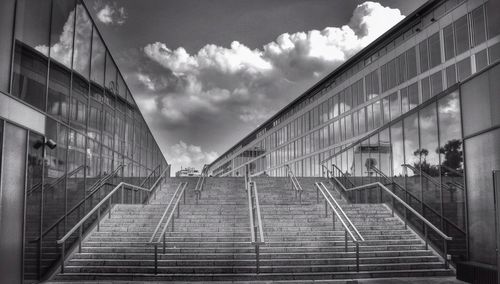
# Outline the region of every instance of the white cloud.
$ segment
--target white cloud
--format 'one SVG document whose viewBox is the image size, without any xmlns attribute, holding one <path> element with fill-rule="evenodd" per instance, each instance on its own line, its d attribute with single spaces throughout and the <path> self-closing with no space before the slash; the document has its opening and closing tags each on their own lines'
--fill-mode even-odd
<svg viewBox="0 0 500 284">
<path fill-rule="evenodd" d="M 202 170 L 201 169 L 204 164 L 210 163 L 218 157 L 218 153 L 214 151 L 208 152 L 203 151 L 201 147 L 199 146 L 188 144 L 183 141 L 181 141 L 174 145 L 169 148 L 166 154 L 168 162 L 173 165 L 172 174 L 173 174 L 181 168 L 192 167 Z"/>
<path fill-rule="evenodd" d="M 340 27 L 328 27 L 322 30 L 282 34 L 274 41 L 264 45 L 262 49 L 252 49 L 234 40 L 228 48 L 209 44 L 203 47 L 195 54 L 190 54 L 182 47 L 171 49 L 164 43 L 158 42 L 146 45 L 143 50 L 147 58 L 164 67 L 175 80 L 162 80 L 168 84 L 156 84 L 150 79 L 143 77 L 138 79 L 145 87 L 161 96 L 156 101 L 167 124 L 189 124 L 190 119 L 200 113 L 215 113 L 219 111 L 232 111 L 241 122 L 254 121 L 260 123 L 285 102 L 296 95 L 283 94 L 304 85 L 316 81 L 353 55 L 403 18 L 399 10 L 386 7 L 374 2 L 366 2 L 356 7 L 348 25 Z"/>
<path fill-rule="evenodd" d="M 94 7 L 97 12 L 97 19 L 102 23 L 106 25 L 122 25 L 126 22 L 127 15 L 126 11 L 124 7 L 119 7 L 116 2 L 106 4 L 102 5 L 99 1 Z"/>
</svg>

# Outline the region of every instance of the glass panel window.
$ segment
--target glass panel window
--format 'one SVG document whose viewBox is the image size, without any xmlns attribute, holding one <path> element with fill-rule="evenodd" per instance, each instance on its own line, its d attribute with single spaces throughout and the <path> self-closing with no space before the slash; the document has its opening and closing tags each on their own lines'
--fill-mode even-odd
<svg viewBox="0 0 500 284">
<path fill-rule="evenodd" d="M 48 61 L 50 21 L 51 1 L 29 0 L 23 1 L 18 1 L 16 20 L 16 39 L 15 44 L 12 94 L 24 101 L 42 110 L 45 110 L 46 82 Z"/>
<path fill-rule="evenodd" d="M 429 37 L 429 44 L 428 42 L 429 54 L 430 58 L 429 63 L 429 67 L 432 68 L 440 64 L 441 64 L 441 56 L 440 41 L 439 32 L 436 33 Z"/>
<path fill-rule="evenodd" d="M 92 37 L 92 24 L 90 18 L 82 4 L 78 4 L 76 10 L 77 8 L 76 22 L 75 43 L 73 65 L 74 70 L 76 71 L 86 79 L 90 78 L 89 77 L 90 57 Z"/>
<path fill-rule="evenodd" d="M 416 53 L 416 49 L 417 48 L 413 47 L 406 51 L 406 60 L 407 74 L 407 78 L 410 79 L 416 76 L 417 74 L 417 70 Z"/>
<path fill-rule="evenodd" d="M 105 60 L 105 56 L 106 52 L 103 42 L 96 29 L 94 29 L 92 37 L 92 45 L 91 68 L 91 81 L 103 87 L 104 87 Z"/>
<path fill-rule="evenodd" d="M 435 73 L 430 76 L 431 90 L 432 97 L 438 94 L 443 90 L 442 75 L 441 71 Z"/>
<path fill-rule="evenodd" d="M 59 64 L 51 64 L 50 71 L 48 99 L 47 112 L 48 113 L 64 121 L 68 121 L 69 105 L 69 99 L 70 87 L 71 75 L 70 71 Z"/>
<path fill-rule="evenodd" d="M 398 94 L 397 92 L 392 94 L 391 94 L 389 98 L 390 100 L 390 107 L 391 119 L 393 120 L 398 117 L 401 113 L 400 108 L 400 103 Z"/>
<path fill-rule="evenodd" d="M 500 43 L 498 43 L 488 48 L 488 51 L 490 64 L 500 59 Z"/>
<path fill-rule="evenodd" d="M 460 18 L 454 22 L 455 35 L 455 39 L 456 51 L 457 55 L 462 53 L 468 50 L 469 48 L 469 30 L 467 20 L 467 15 L 464 15 L 464 16 Z"/>
<path fill-rule="evenodd" d="M 447 87 L 449 87 L 456 83 L 457 83 L 457 78 L 455 65 L 451 65 L 446 68 L 446 73 Z"/>
<path fill-rule="evenodd" d="M 465 80 L 467 78 L 471 75 L 471 61 L 469 57 L 467 58 L 466 58 L 457 63 L 458 75 L 458 80 L 461 81 Z"/>
<path fill-rule="evenodd" d="M 472 11 L 471 16 L 472 25 L 473 29 L 474 45 L 476 46 L 482 43 L 486 40 L 486 36 L 485 17 L 483 7 L 484 6 L 481 6 Z"/>
<path fill-rule="evenodd" d="M 454 37 L 453 30 L 453 24 L 450 24 L 443 29 L 444 48 L 445 54 L 445 60 L 448 60 L 454 57 L 455 55 Z"/>
<path fill-rule="evenodd" d="M 445 218 L 449 220 L 460 228 L 465 228 L 464 221 L 465 217 L 464 206 L 463 156 L 463 151 L 461 127 L 461 123 L 460 104 L 458 92 L 454 92 L 438 101 L 438 107 L 439 139 L 440 170 L 442 186 L 443 206 Z"/>
<path fill-rule="evenodd" d="M 487 15 L 488 34 L 489 38 L 492 38 L 500 34 L 500 19 L 498 16 L 498 12 L 496 8 L 492 7 L 493 4 L 490 4 L 494 1 L 487 1 L 485 5 L 485 8 Z"/>
<path fill-rule="evenodd" d="M 0 91 L 9 92 L 10 71 L 10 64 L 6 64 L 7 62 L 11 63 L 12 47 L 12 43 L 10 39 L 12 39 L 13 35 L 14 22 L 15 0 L 4 0 L 0 2 L 0 38 L 5 40 L 0 41 L 0 62 L 3 62 L 0 66 Z"/>
<path fill-rule="evenodd" d="M 423 102 L 430 98 L 431 94 L 430 85 L 430 81 L 429 77 L 427 77 L 421 80 L 422 100 L 422 102 Z"/>
<path fill-rule="evenodd" d="M 429 68 L 429 60 L 428 53 L 427 40 L 423 40 L 419 45 L 420 64 L 420 71 L 421 73 L 427 71 Z"/>
<path fill-rule="evenodd" d="M 415 82 L 415 83 L 409 86 L 408 89 L 409 107 L 411 110 L 419 104 L 418 82 Z"/>
<path fill-rule="evenodd" d="M 486 49 L 483 50 L 475 54 L 476 70 L 479 71 L 483 69 L 488 65 L 488 61 Z"/>
<path fill-rule="evenodd" d="M 73 50 L 73 40 L 75 17 L 75 0 L 53 0 L 52 11 L 51 33 L 50 48 L 49 54 L 51 59 L 54 60 L 68 68 L 71 68 L 72 64 Z"/>
</svg>

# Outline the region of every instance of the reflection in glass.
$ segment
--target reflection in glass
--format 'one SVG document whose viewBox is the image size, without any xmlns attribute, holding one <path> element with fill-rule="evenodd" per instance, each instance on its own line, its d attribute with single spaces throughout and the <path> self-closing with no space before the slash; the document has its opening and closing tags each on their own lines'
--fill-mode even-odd
<svg viewBox="0 0 500 284">
<path fill-rule="evenodd" d="M 49 88 L 48 93 L 47 104 L 47 112 L 63 121 L 67 121 L 68 117 L 69 109 L 69 104 L 70 82 L 71 74 L 69 70 L 60 64 L 55 62 L 51 62 L 50 67 Z"/>
<path fill-rule="evenodd" d="M 73 53 L 73 47 L 75 12 L 75 0 L 53 0 L 52 11 L 51 32 L 50 49 L 49 53 L 52 60 L 54 60 L 68 68 L 71 68 Z"/>
<path fill-rule="evenodd" d="M 464 192 L 463 169 L 463 147 L 462 143 L 460 104 L 458 92 L 454 92 L 438 101 L 439 125 L 439 138 L 440 144 L 439 151 L 441 163 L 441 179 L 443 186 L 443 209 L 446 218 L 450 220 L 461 228 L 464 229 Z"/>
<path fill-rule="evenodd" d="M 90 68 L 90 56 L 92 37 L 92 24 L 90 18 L 82 4 L 78 4 L 76 8 L 77 9 L 75 31 L 74 57 L 73 60 L 73 69 L 81 75 L 86 79 L 90 78 L 89 77 Z"/>
<path fill-rule="evenodd" d="M 95 27 L 92 36 L 92 41 L 91 74 L 91 81 L 97 84 L 97 85 L 104 86 L 105 61 L 105 57 L 106 51 L 103 42 Z"/>
<path fill-rule="evenodd" d="M 27 173 L 26 194 L 26 218 L 25 235 L 26 243 L 25 248 L 24 271 L 24 276 L 25 280 L 34 280 L 38 278 L 39 251 L 41 247 L 42 243 L 40 240 L 41 233 L 40 229 L 41 223 L 41 205 L 43 189 L 43 143 L 43 136 L 31 132 L 29 136 Z"/>
</svg>

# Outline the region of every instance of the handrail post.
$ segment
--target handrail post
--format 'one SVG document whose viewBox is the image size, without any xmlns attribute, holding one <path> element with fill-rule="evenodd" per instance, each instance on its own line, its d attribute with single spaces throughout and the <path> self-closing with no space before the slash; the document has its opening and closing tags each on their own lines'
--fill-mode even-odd
<svg viewBox="0 0 500 284">
<path fill-rule="evenodd" d="M 64 274 L 64 266 L 65 250 L 65 243 L 64 241 L 61 245 L 61 274 Z"/>
<path fill-rule="evenodd" d="M 348 233 L 346 229 L 345 232 L 345 252 L 348 252 Z"/>
<path fill-rule="evenodd" d="M 162 239 L 163 243 L 163 254 L 166 254 L 166 237 L 164 233 L 163 235 L 163 241 Z"/>
<path fill-rule="evenodd" d="M 425 249 L 428 250 L 428 231 L 427 226 L 424 222 L 424 226 L 425 242 Z"/>
<path fill-rule="evenodd" d="M 157 244 L 155 244 L 154 247 L 154 251 L 155 265 L 154 269 L 155 273 L 155 275 L 158 274 L 158 257 L 157 248 Z"/>
<path fill-rule="evenodd" d="M 108 219 L 112 218 L 111 217 L 111 198 L 109 198 L 108 201 Z"/>
<path fill-rule="evenodd" d="M 260 270 L 260 249 L 259 244 L 257 244 L 255 245 L 256 261 L 256 274 L 259 274 Z"/>
<path fill-rule="evenodd" d="M 356 242 L 356 270 L 359 274 L 359 265 L 360 267 L 359 262 L 360 257 L 359 254 L 359 242 Z"/>
<path fill-rule="evenodd" d="M 327 212 L 328 206 L 326 198 L 325 201 L 325 219 L 328 215 L 328 210 Z"/>
<path fill-rule="evenodd" d="M 121 204 L 124 204 L 124 187 L 122 184 L 121 189 Z"/>
<path fill-rule="evenodd" d="M 136 193 L 134 189 L 131 189 L 132 195 L 132 204 L 135 204 L 135 194 L 136 196 L 135 192 Z"/>
<path fill-rule="evenodd" d="M 98 215 L 97 224 L 97 232 L 99 232 L 100 228 L 100 218 L 101 220 L 100 215 L 101 215 L 100 212 L 100 208 L 98 208 L 97 211 Z"/>
<path fill-rule="evenodd" d="M 316 192 L 317 194 L 316 195 L 317 199 L 317 203 L 319 203 L 319 190 L 320 189 L 316 188 Z"/>
<path fill-rule="evenodd" d="M 444 265 L 445 269 L 448 269 L 449 268 L 448 257 L 448 244 L 447 240 L 444 240 Z"/>
<path fill-rule="evenodd" d="M 79 250 L 78 250 L 80 254 L 82 251 L 82 226 L 80 226 L 79 229 L 79 241 L 78 239 L 79 245 Z"/>
</svg>

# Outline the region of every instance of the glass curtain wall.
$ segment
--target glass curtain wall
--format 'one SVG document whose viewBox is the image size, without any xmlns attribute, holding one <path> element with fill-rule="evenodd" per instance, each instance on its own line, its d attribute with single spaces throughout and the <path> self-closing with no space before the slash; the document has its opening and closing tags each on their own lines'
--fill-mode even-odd
<svg viewBox="0 0 500 284">
<path fill-rule="evenodd" d="M 436 226 L 454 238 L 453 245 L 449 247 L 454 256 L 465 256 L 465 195 L 462 141 L 460 100 L 458 90 L 452 92 L 418 109 L 385 127 L 369 137 L 351 146 L 328 162 L 336 165 L 344 172 L 355 185 L 365 184 L 377 180 L 389 185 L 390 189 Z M 429 231 L 430 237 L 439 248 L 443 249 L 442 239 L 435 233 Z M 418 229 L 423 231 L 423 225 L 419 219 L 408 214 L 410 222 Z M 375 192 L 365 191 L 364 201 L 378 202 Z M 396 204 L 396 208 L 403 214 L 405 210 L 402 206 Z M 354 154 L 354 158 L 350 159 L 351 150 Z M 349 166 L 344 166 L 346 159 Z"/>
<path fill-rule="evenodd" d="M 10 73 L 10 64 L 3 64 L 0 70 L 0 91 L 4 91 L 46 114 L 45 137 L 30 131 L 29 142 L 26 200 L 25 281 L 37 283 L 57 260 L 60 253 L 55 241 L 60 238 L 118 184 L 122 180 L 130 183 L 150 186 L 167 165 L 122 76 L 81 0 L 5 0 L 0 5 L 0 33 L 3 39 L 14 38 L 14 44 L 5 39 L 0 45 L 0 58 L 8 58 L 2 62 L 13 62 L 13 69 Z M 44 146 L 48 138 L 58 144 L 54 149 Z M 98 182 L 107 179 L 107 185 L 97 187 Z"/>
</svg>

